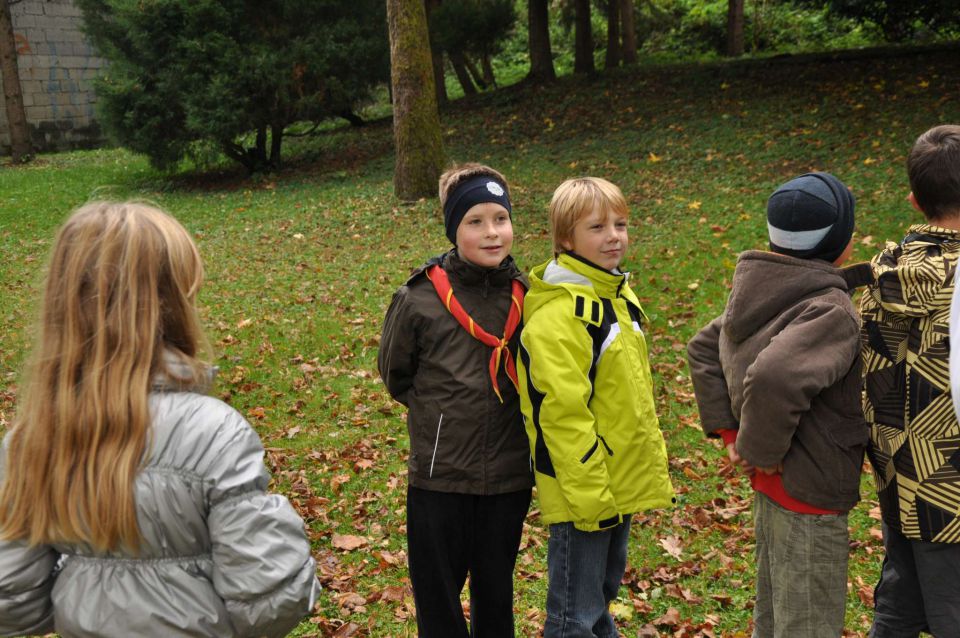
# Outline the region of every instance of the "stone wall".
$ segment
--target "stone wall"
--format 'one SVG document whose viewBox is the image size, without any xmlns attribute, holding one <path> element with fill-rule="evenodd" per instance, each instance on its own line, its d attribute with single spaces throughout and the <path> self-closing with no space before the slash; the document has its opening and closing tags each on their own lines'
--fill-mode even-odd
<svg viewBox="0 0 960 638">
<path fill-rule="evenodd" d="M 83 35 L 81 13 L 71 0 L 13 0 L 10 6 L 18 54 L 19 70 L 27 119 L 35 148 L 42 151 L 92 147 L 102 142 L 103 137 L 95 118 L 93 80 L 105 63 L 94 51 Z M 0 102 L 0 154 L 10 154 L 10 139 L 5 110 Z"/>
</svg>

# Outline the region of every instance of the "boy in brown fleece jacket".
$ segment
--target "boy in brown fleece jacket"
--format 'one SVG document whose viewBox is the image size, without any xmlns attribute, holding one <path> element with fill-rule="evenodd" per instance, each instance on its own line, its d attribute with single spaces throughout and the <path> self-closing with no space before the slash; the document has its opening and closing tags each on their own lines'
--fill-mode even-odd
<svg viewBox="0 0 960 638">
<path fill-rule="evenodd" d="M 756 493 L 754 511 L 757 565 L 757 585 L 754 638 L 835 638 L 843 632 L 848 548 L 847 513 L 859 499 L 859 477 L 868 434 L 861 407 L 861 378 L 859 320 L 850 298 L 850 289 L 871 279 L 869 264 L 840 270 L 851 253 L 855 199 L 841 181 L 827 173 L 809 173 L 785 183 L 769 198 L 767 212 L 771 252 L 749 251 L 740 254 L 725 312 L 699 332 L 688 345 L 688 358 L 703 428 L 708 436 L 722 436 L 731 462 L 747 470 Z"/>
</svg>

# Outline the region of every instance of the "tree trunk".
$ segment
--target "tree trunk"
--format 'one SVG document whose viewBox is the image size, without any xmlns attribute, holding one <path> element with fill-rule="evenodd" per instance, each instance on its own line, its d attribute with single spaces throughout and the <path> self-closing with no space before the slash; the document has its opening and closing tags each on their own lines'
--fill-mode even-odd
<svg viewBox="0 0 960 638">
<path fill-rule="evenodd" d="M 447 104 L 449 100 L 446 89 L 443 51 L 431 40 L 431 52 L 434 77 L 434 82 L 436 90 L 436 97 L 438 105 L 443 105 Z M 429 18 L 433 10 L 440 6 L 442 0 L 425 0 L 425 6 L 429 28 Z"/>
<path fill-rule="evenodd" d="M 465 56 L 459 52 L 447 52 L 456 76 L 463 90 L 465 95 L 473 95 L 477 94 L 477 89 L 472 80 L 466 65 Z"/>
<path fill-rule="evenodd" d="M 462 58 L 467 69 L 476 86 L 483 90 L 487 89 L 487 84 L 475 63 L 466 53 L 462 54 Z"/>
<path fill-rule="evenodd" d="M 6 114 L 11 141 L 12 157 L 14 163 L 28 162 L 33 151 L 24 106 L 17 59 L 17 52 L 8 0 L 0 0 L 0 75 L 2 75 Z"/>
<path fill-rule="evenodd" d="M 593 48 L 590 0 L 575 0 L 575 53 L 574 72 L 590 74 L 595 73 L 595 67 L 593 55 Z"/>
<path fill-rule="evenodd" d="M 444 61 L 442 50 L 431 51 L 432 64 L 434 77 L 434 82 L 436 93 L 436 97 L 438 105 L 444 105 L 448 103 L 449 99 L 446 87 Z"/>
<path fill-rule="evenodd" d="M 256 147 L 252 150 L 254 161 L 257 167 L 261 169 L 267 166 L 268 161 L 266 148 L 267 144 L 267 125 L 259 125 L 257 130 L 256 139 Z"/>
<path fill-rule="evenodd" d="M 486 53 L 481 56 L 481 67 L 483 75 L 483 79 L 487 86 L 495 88 L 497 87 L 495 75 L 492 66 L 491 57 L 489 53 Z"/>
<path fill-rule="evenodd" d="M 391 60 L 391 80 L 394 96 L 394 135 L 396 154 L 394 185 L 396 195 L 405 201 L 436 195 L 438 179 L 445 161 L 443 148 L 429 44 L 428 28 L 423 0 L 387 0 L 387 11 Z"/>
<path fill-rule="evenodd" d="M 727 42 L 726 54 L 731 57 L 741 56 L 744 52 L 744 0 L 728 0 Z"/>
<path fill-rule="evenodd" d="M 279 122 L 271 125 L 270 130 L 271 146 L 269 162 L 272 168 L 281 168 L 281 149 L 285 126 Z"/>
<path fill-rule="evenodd" d="M 637 44 L 634 5 L 634 0 L 619 0 L 620 6 L 620 17 L 622 37 L 622 58 L 625 65 L 635 64 L 637 61 Z"/>
<path fill-rule="evenodd" d="M 533 81 L 553 81 L 556 77 L 552 56 L 549 29 L 549 0 L 528 0 L 528 41 L 530 64 L 530 69 L 527 78 Z"/>
<path fill-rule="evenodd" d="M 608 15 L 607 44 L 605 59 L 605 68 L 613 68 L 619 66 L 622 57 L 620 39 L 620 11 L 619 0 L 608 0 Z"/>
</svg>

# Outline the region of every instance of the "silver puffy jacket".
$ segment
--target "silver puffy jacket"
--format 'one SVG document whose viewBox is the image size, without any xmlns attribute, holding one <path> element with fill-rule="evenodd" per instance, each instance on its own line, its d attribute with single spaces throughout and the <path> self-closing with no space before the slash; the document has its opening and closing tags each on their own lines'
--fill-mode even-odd
<svg viewBox="0 0 960 638">
<path fill-rule="evenodd" d="M 303 523 L 284 496 L 265 493 L 269 481 L 259 437 L 239 413 L 214 397 L 160 388 L 149 397 L 153 417 L 149 453 L 135 484 L 139 526 L 143 537 L 140 556 L 121 552 L 103 556 L 84 545 L 27 547 L 24 543 L 0 541 L 0 636 L 56 632 L 65 637 L 152 636 L 175 637 L 284 636 L 314 607 L 319 587 Z"/>
</svg>

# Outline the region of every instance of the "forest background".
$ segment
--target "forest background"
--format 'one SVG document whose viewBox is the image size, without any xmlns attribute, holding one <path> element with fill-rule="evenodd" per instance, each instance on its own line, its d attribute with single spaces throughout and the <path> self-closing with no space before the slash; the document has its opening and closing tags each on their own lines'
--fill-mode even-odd
<svg viewBox="0 0 960 638">
<path fill-rule="evenodd" d="M 626 636 L 749 636 L 754 572 L 749 483 L 725 462 L 719 447 L 701 435 L 683 350 L 688 337 L 722 309 L 738 252 L 766 246 L 765 200 L 778 184 L 804 171 L 829 170 L 848 183 L 858 200 L 855 259 L 867 259 L 918 218 L 906 202 L 905 155 L 916 136 L 934 124 L 960 121 L 960 53 L 955 22 L 911 18 L 903 36 L 886 29 L 882 17 L 845 13 L 829 3 L 745 2 L 744 55 L 728 57 L 728 1 L 646 0 L 634 3 L 639 46 L 636 64 L 607 63 L 609 21 L 602 2 L 591 5 L 592 70 L 576 74 L 576 3 L 549 2 L 554 82 L 530 79 L 525 1 L 510 3 L 515 17 L 488 53 L 468 51 L 482 81 L 485 54 L 494 79 L 468 97 L 448 52 L 444 58 L 446 99 L 439 112 L 447 159 L 486 162 L 507 174 L 514 194 L 515 256 L 525 270 L 550 257 L 546 207 L 553 189 L 565 178 L 587 174 L 605 177 L 621 186 L 631 206 L 631 245 L 625 262 L 648 315 L 657 400 L 679 502 L 674 510 L 639 514 L 632 532 L 629 569 L 614 610 Z M 29 346 L 44 263 L 54 231 L 71 209 L 92 198 L 141 198 L 156 202 L 176 215 L 198 240 L 209 274 L 199 302 L 220 371 L 216 393 L 243 413 L 262 434 L 276 489 L 289 496 L 306 520 L 324 587 L 319 607 L 296 631 L 300 636 L 414 636 L 415 620 L 405 561 L 404 495 L 407 446 L 403 411 L 383 390 L 374 363 L 382 318 L 391 294 L 412 268 L 447 248 L 436 199 L 398 200 L 392 189 L 394 156 L 388 88 L 382 75 L 349 108 L 291 123 L 285 130 L 283 162 L 240 168 L 216 139 L 190 139 L 166 162 L 122 147 L 34 157 L 28 164 L 0 164 L 0 430 L 10 425 L 15 411 L 20 371 Z M 852 513 L 847 635 L 865 635 L 882 554 L 874 487 L 865 471 L 861 503 Z M 544 619 L 546 535 L 534 502 L 525 530 L 516 581 L 517 634 L 536 637 Z M 250 127 L 233 139 L 241 149 L 256 148 L 258 131 Z"/>
</svg>

